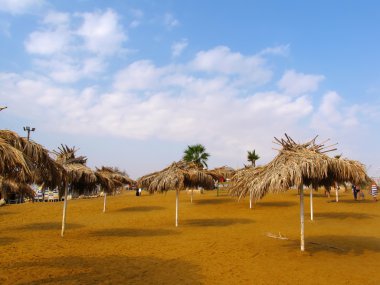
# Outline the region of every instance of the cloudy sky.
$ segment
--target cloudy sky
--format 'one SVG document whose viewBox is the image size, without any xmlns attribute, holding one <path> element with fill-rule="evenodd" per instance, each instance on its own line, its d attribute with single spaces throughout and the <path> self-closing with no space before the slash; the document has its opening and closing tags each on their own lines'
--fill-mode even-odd
<svg viewBox="0 0 380 285">
<path fill-rule="evenodd" d="M 0 105 L 9 107 L 0 113 L 1 128 L 13 130 L 24 136 L 23 126 L 36 127 L 31 137 L 51 150 L 58 148 L 61 143 L 79 148 L 78 154 L 87 156 L 89 166 L 116 166 L 127 171 L 134 178 L 162 168 L 180 159 L 187 145 L 198 143 L 204 144 L 210 154 L 209 167 L 227 165 L 237 168 L 246 163 L 247 150 L 255 150 L 261 157 L 257 164 L 268 163 L 276 154 L 273 137 L 283 137 L 285 132 L 297 141 L 302 142 L 319 135 L 320 141 L 330 139 L 331 144 L 338 142 L 338 154 L 363 162 L 371 175 L 380 176 L 380 73 L 379 2 L 375 1 L 210 1 L 138 0 L 132 1 L 112 0 L 106 1 L 0 0 Z"/>
</svg>

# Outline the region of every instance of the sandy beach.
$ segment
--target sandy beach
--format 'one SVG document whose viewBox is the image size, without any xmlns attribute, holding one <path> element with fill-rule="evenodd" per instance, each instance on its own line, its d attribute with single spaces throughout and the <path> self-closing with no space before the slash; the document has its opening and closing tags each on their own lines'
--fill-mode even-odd
<svg viewBox="0 0 380 285">
<path fill-rule="evenodd" d="M 68 201 L 66 237 L 60 237 L 63 202 L 9 205 L 0 208 L 0 284 L 7 284 L 377 284 L 380 279 L 380 203 L 371 202 L 368 193 L 365 201 L 354 201 L 350 191 L 341 194 L 339 203 L 334 202 L 334 198 L 325 198 L 321 192 L 314 194 L 314 221 L 310 221 L 308 190 L 305 199 L 305 231 L 306 251 L 302 253 L 299 248 L 299 198 L 295 190 L 283 194 L 267 196 L 250 210 L 248 198 L 239 202 L 225 195 L 217 197 L 215 191 L 194 195 L 194 202 L 190 204 L 190 195 L 182 191 L 180 196 L 179 227 L 175 228 L 175 191 L 170 191 L 166 194 L 135 196 L 133 192 L 125 192 L 120 195 L 107 197 L 107 213 L 102 213 L 104 199 L 100 198 Z M 268 237 L 268 233 L 274 235 L 289 238 L 284 240 Z"/>
</svg>

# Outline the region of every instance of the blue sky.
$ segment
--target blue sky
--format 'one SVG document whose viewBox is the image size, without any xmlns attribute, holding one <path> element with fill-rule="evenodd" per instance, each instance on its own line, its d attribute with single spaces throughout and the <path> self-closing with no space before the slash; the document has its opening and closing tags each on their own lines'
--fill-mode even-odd
<svg viewBox="0 0 380 285">
<path fill-rule="evenodd" d="M 267 163 L 276 155 L 272 137 L 282 137 L 285 132 L 301 143 L 319 134 L 320 141 L 330 138 L 332 144 L 338 142 L 338 154 L 363 162 L 371 175 L 380 176 L 379 132 L 380 106 L 380 40 L 378 33 L 380 22 L 377 14 L 380 4 L 376 1 L 136 1 L 96 1 L 0 0 L 0 105 L 9 107 L 0 113 L 1 128 L 13 130 L 24 136 L 22 127 L 28 125 L 37 128 L 31 137 L 52 151 L 62 144 L 79 147 L 78 154 L 87 156 L 89 166 L 117 166 L 125 170 L 134 178 L 162 168 L 180 159 L 187 144 L 203 143 L 210 154 L 209 167 L 228 165 L 237 168 L 246 163 L 246 151 L 255 149 L 261 157 L 257 164 Z"/>
</svg>

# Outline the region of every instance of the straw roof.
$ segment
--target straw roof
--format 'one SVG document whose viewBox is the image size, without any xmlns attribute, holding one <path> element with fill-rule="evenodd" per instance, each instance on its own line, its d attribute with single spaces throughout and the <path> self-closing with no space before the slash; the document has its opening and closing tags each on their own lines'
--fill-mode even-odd
<svg viewBox="0 0 380 285">
<path fill-rule="evenodd" d="M 56 163 L 50 156 L 48 151 L 41 145 L 33 141 L 30 141 L 17 135 L 16 133 L 8 130 L 0 130 L 0 137 L 3 141 L 11 146 L 21 152 L 28 167 L 32 175 L 27 182 L 34 182 L 38 184 L 44 184 L 45 186 L 49 186 L 53 188 L 61 184 L 65 177 L 65 173 L 63 167 Z"/>
<path fill-rule="evenodd" d="M 316 137 L 312 140 L 303 144 L 299 144 L 285 134 L 286 138 L 280 140 L 275 138 L 277 144 L 282 147 L 277 155 L 271 162 L 264 166 L 255 168 L 247 168 L 239 170 L 232 178 L 230 190 L 230 194 L 234 196 L 243 197 L 251 191 L 255 200 L 260 199 L 269 192 L 280 192 L 288 190 L 292 186 L 310 185 L 313 186 L 332 186 L 334 182 L 350 182 L 358 184 L 368 181 L 364 166 L 359 162 L 353 160 L 332 158 L 326 155 L 325 153 L 333 150 L 334 145 L 328 146 L 316 143 Z"/>
<path fill-rule="evenodd" d="M 207 174 L 207 172 L 200 168 L 194 163 L 189 163 L 182 160 L 178 162 L 174 162 L 163 170 L 146 175 L 138 179 L 138 186 L 146 188 L 152 193 L 157 191 L 160 192 L 171 190 L 181 190 L 187 187 L 193 187 L 200 186 L 206 189 L 212 189 L 214 185 L 214 181 L 211 175 Z"/>
<path fill-rule="evenodd" d="M 223 166 L 221 167 L 215 168 L 211 170 L 207 170 L 209 171 L 207 173 L 211 175 L 215 178 L 217 178 L 222 177 L 226 179 L 227 178 L 232 178 L 236 171 L 231 167 L 227 166 Z"/>
<path fill-rule="evenodd" d="M 75 154 L 77 150 L 74 146 L 71 148 L 65 145 L 61 145 L 61 147 L 58 147 L 58 151 L 52 151 L 57 156 L 56 161 L 64 167 L 68 175 L 70 183 L 90 184 L 94 184 L 97 182 L 97 178 L 94 172 L 90 168 L 86 166 L 87 158 L 83 156 L 76 157 Z"/>
<path fill-rule="evenodd" d="M 0 138 L 0 175 L 6 178 L 16 179 L 20 181 L 25 181 L 31 178 L 31 173 L 29 169 L 28 164 L 22 152 L 8 144 L 4 139 Z"/>
<path fill-rule="evenodd" d="M 130 178 L 126 172 L 120 170 L 116 167 L 109 167 L 103 166 L 100 168 L 96 168 L 96 172 L 99 172 L 122 184 L 135 184 L 136 182 L 132 179 Z"/>
<path fill-rule="evenodd" d="M 33 198 L 35 193 L 31 186 L 26 183 L 22 183 L 9 179 L 1 179 L 0 177 L 0 186 L 6 191 L 7 191 L 15 193 L 22 194 L 28 197 Z"/>
</svg>

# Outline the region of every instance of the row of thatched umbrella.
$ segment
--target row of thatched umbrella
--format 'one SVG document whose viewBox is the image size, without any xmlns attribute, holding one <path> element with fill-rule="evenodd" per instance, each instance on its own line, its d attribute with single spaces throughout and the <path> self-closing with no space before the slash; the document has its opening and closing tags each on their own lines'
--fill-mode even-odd
<svg viewBox="0 0 380 285">
<path fill-rule="evenodd" d="M 29 185 L 33 183 L 40 185 L 46 188 L 58 188 L 61 196 L 64 195 L 64 204 L 62 230 L 62 237 L 64 232 L 67 201 L 68 184 L 75 188 L 95 188 L 99 183 L 105 193 L 114 191 L 115 187 L 120 187 L 124 184 L 134 182 L 126 174 L 116 169 L 103 167 L 93 171 L 85 165 L 87 160 L 84 156 L 76 157 L 75 155 L 76 149 L 63 146 L 57 151 L 53 151 L 57 158 L 55 160 L 50 157 L 49 151 L 45 149 L 42 145 L 19 136 L 14 132 L 7 130 L 0 130 L 0 187 L 4 191 L 19 193 L 33 198 L 34 193 Z"/>
<path fill-rule="evenodd" d="M 366 183 L 370 180 L 366 173 L 364 166 L 359 162 L 347 159 L 339 158 L 332 158 L 326 155 L 326 152 L 333 151 L 332 146 L 325 146 L 324 142 L 320 144 L 316 144 L 316 138 L 306 143 L 302 144 L 297 143 L 291 138 L 285 134 L 286 138 L 280 140 L 275 138 L 276 143 L 281 146 L 278 155 L 269 163 L 261 167 L 241 169 L 232 177 L 230 192 L 232 196 L 236 196 L 240 198 L 244 197 L 249 193 L 255 201 L 259 200 L 269 193 L 277 193 L 286 191 L 292 187 L 298 187 L 300 194 L 301 245 L 301 250 L 304 251 L 304 222 L 303 189 L 304 185 L 314 188 L 318 186 L 330 187 L 336 183 L 350 182 L 356 184 Z"/>
</svg>

